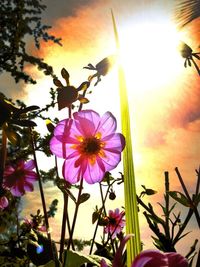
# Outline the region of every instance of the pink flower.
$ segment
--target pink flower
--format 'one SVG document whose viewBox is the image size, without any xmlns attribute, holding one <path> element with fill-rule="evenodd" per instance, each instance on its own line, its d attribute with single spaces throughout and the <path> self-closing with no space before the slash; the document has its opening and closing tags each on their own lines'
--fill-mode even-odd
<svg viewBox="0 0 200 267">
<path fill-rule="evenodd" d="M 35 164 L 33 159 L 27 162 L 25 162 L 21 160 L 15 164 L 7 166 L 6 167 L 4 171 L 4 182 L 3 180 L 4 187 L 10 189 L 11 192 L 13 196 L 21 196 L 25 194 L 25 191 L 30 191 L 30 192 L 34 190 L 33 185 L 33 184 L 37 179 L 37 174 L 33 171 L 31 170 L 35 168 Z"/>
<path fill-rule="evenodd" d="M 187 259 L 180 255 L 180 254 L 173 252 L 167 253 L 163 253 L 159 251 L 155 250 L 147 250 L 142 252 L 137 256 L 132 264 L 132 267 L 172 267 L 176 266 L 177 267 L 188 267 L 189 265 Z"/>
<path fill-rule="evenodd" d="M 2 210 L 8 206 L 9 204 L 8 200 L 6 196 L 1 196 L 0 199 L 0 210 Z"/>
<path fill-rule="evenodd" d="M 135 259 L 132 264 L 131 267 L 189 267 L 188 260 L 181 255 L 175 252 L 165 253 L 163 253 L 157 250 L 145 250 L 140 253 Z M 134 235 L 128 234 L 120 243 L 120 245 L 116 252 L 115 256 L 112 263 L 112 267 L 124 267 L 124 266 L 123 262 L 122 264 L 123 252 L 126 242 Z M 100 265 L 101 263 L 100 267 L 108 267 L 108 266 L 104 259 L 102 259 Z"/>
<path fill-rule="evenodd" d="M 50 148 L 53 154 L 57 156 L 65 159 L 63 166 L 63 175 L 66 180 L 72 184 L 78 182 L 81 178 L 85 179 L 87 183 L 91 184 L 99 182 L 103 179 L 105 172 L 113 169 L 117 166 L 121 159 L 121 153 L 125 145 L 125 140 L 122 134 L 118 133 L 115 133 L 117 124 L 114 116 L 110 112 L 106 112 L 102 117 L 94 111 L 90 110 L 84 110 L 73 114 L 74 119 L 66 119 L 59 122 L 54 131 L 54 136 L 50 142 Z"/>
<path fill-rule="evenodd" d="M 118 208 L 114 210 L 115 211 L 109 210 L 109 214 L 107 218 L 108 220 L 108 224 L 105 226 L 104 231 L 105 233 L 109 233 L 111 236 L 111 238 L 115 238 L 118 233 L 120 233 L 125 225 L 125 219 L 123 218 L 125 214 L 125 212 L 124 211 L 120 212 Z"/>
</svg>

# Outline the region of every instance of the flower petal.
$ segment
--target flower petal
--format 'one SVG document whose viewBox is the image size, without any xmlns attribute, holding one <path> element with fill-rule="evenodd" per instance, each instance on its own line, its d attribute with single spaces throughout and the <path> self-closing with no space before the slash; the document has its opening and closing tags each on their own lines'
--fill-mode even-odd
<svg viewBox="0 0 200 267">
<path fill-rule="evenodd" d="M 64 143 L 65 142 L 61 142 L 56 138 L 58 137 L 52 137 L 51 141 L 50 142 L 50 149 L 52 153 L 58 157 L 67 159 L 65 158 L 73 157 L 74 152 L 76 152 L 76 150 L 74 149 L 72 144 Z M 78 153 L 77 151 L 76 155 Z"/>
<path fill-rule="evenodd" d="M 107 265 L 105 260 L 103 258 L 100 263 L 100 267 L 108 267 L 108 265 Z"/>
<path fill-rule="evenodd" d="M 8 200 L 6 196 L 2 196 L 1 198 L 0 196 L 0 209 L 2 209 L 6 208 L 9 204 Z"/>
<path fill-rule="evenodd" d="M 166 257 L 167 256 L 169 264 L 169 267 L 175 267 L 173 266 L 180 267 L 188 267 L 189 265 L 187 259 L 183 257 L 183 256 L 179 254 L 174 252 L 169 252 L 171 253 L 165 253 Z"/>
<path fill-rule="evenodd" d="M 30 160 L 24 164 L 24 169 L 29 170 L 31 170 L 35 168 L 35 161 L 34 160 Z"/>
<path fill-rule="evenodd" d="M 65 179 L 67 181 L 72 184 L 74 184 L 78 182 L 80 180 L 81 176 L 81 167 L 79 166 L 75 167 L 74 165 L 75 163 L 76 162 L 74 161 L 78 159 L 78 155 L 77 157 L 66 159 L 64 162 L 62 170 L 63 176 Z"/>
<path fill-rule="evenodd" d="M 100 121 L 100 117 L 98 113 L 92 110 L 82 110 L 84 111 L 76 112 L 73 114 L 74 118 L 76 121 L 76 125 L 77 129 L 81 132 L 83 136 L 87 137 L 88 136 L 94 135 L 98 126 Z"/>
<path fill-rule="evenodd" d="M 102 139 L 108 135 L 109 135 L 113 134 L 116 130 L 117 127 L 117 123 L 115 118 L 111 112 L 106 112 L 102 117 L 100 121 L 99 125 L 96 131 L 101 133 L 102 135 Z"/>
<path fill-rule="evenodd" d="M 28 171 L 25 177 L 25 180 L 32 183 L 38 180 L 38 178 L 37 174 L 33 171 L 29 171 L 29 173 Z"/>
<path fill-rule="evenodd" d="M 27 182 L 25 182 L 24 185 L 24 190 L 30 192 L 32 192 L 34 189 L 33 185 L 31 183 Z"/>
<path fill-rule="evenodd" d="M 105 154 L 105 157 L 102 157 L 101 159 L 106 171 L 109 171 L 113 169 L 118 165 L 121 160 L 121 153 L 115 153 L 108 151 L 104 150 Z"/>
<path fill-rule="evenodd" d="M 168 260 L 165 254 L 159 251 L 155 250 L 146 250 L 142 252 L 137 256 L 132 264 L 132 267 L 169 267 L 168 264 Z"/>
<path fill-rule="evenodd" d="M 104 148 L 105 149 L 110 151 L 114 151 L 117 152 L 115 151 L 122 153 L 120 152 L 124 149 L 125 145 L 125 139 L 123 135 L 119 133 L 115 133 L 115 134 L 110 135 L 103 138 L 102 139 L 101 141 L 105 143 Z"/>
<path fill-rule="evenodd" d="M 102 170 L 101 165 L 97 159 L 95 162 L 91 164 L 88 162 L 85 172 L 83 173 L 83 177 L 86 181 L 87 183 L 92 184 L 99 182 L 103 179 L 105 172 L 106 171 Z"/>
</svg>

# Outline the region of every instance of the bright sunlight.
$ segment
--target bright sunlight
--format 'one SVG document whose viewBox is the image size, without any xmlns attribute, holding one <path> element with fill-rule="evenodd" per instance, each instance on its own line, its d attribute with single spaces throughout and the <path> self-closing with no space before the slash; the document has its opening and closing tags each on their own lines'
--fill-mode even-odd
<svg viewBox="0 0 200 267">
<path fill-rule="evenodd" d="M 121 51 L 122 63 L 125 70 L 128 87 L 137 88 L 137 93 L 142 94 L 146 92 L 158 90 L 175 82 L 183 69 L 183 61 L 177 48 L 180 40 L 180 36 L 172 22 L 160 18 L 160 23 L 154 22 L 139 21 L 135 24 L 131 23 L 122 29 L 120 40 L 121 44 Z"/>
</svg>

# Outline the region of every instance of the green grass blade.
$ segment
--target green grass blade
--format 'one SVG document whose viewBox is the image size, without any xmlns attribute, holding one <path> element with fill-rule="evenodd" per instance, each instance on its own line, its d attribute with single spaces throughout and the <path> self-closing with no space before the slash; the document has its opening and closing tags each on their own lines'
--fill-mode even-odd
<svg viewBox="0 0 200 267">
<path fill-rule="evenodd" d="M 121 116 L 122 132 L 126 139 L 126 146 L 123 153 L 124 184 L 125 203 L 126 223 L 126 234 L 133 233 L 134 237 L 128 242 L 127 247 L 127 266 L 131 266 L 131 264 L 134 259 L 139 253 L 141 250 L 141 246 L 139 224 L 138 213 L 136 193 L 135 178 L 133 156 L 132 149 L 132 145 L 130 124 L 129 107 L 127 93 L 126 82 L 124 73 L 123 69 L 121 65 L 119 65 L 119 73 L 118 71 L 119 82 L 120 100 Z M 112 12 L 112 18 L 117 49 L 119 50 L 119 41 L 115 19 Z"/>
</svg>

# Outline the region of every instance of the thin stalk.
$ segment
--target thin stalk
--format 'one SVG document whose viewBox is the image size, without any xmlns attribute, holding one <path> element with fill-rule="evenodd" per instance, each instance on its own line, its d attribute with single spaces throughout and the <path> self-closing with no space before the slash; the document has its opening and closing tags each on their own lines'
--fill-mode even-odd
<svg viewBox="0 0 200 267">
<path fill-rule="evenodd" d="M 101 210 L 100 214 L 99 214 L 95 229 L 93 236 L 91 245 L 89 254 L 91 254 L 93 249 L 94 244 L 97 232 L 98 227 L 99 225 L 99 221 L 101 217 L 103 207 L 104 207 L 109 191 L 110 187 L 113 185 L 114 181 L 108 186 L 108 188 L 105 195 L 104 199 L 102 199 L 102 206 L 100 210 Z"/>
<path fill-rule="evenodd" d="M 185 229 L 192 216 L 194 211 L 190 208 L 188 213 L 185 219 L 176 235 L 174 239 L 173 240 L 172 244 L 174 245 L 178 242 L 179 238 Z"/>
<path fill-rule="evenodd" d="M 106 217 L 107 215 L 105 205 L 103 194 L 102 186 L 100 182 L 99 184 L 100 188 L 101 199 L 102 201 L 102 205 L 105 215 Z M 104 243 L 105 247 L 108 242 L 110 238 L 112 248 L 113 250 L 113 256 L 115 254 L 115 250 L 112 238 L 112 236 L 108 231 L 108 239 L 106 243 L 105 244 Z"/>
<path fill-rule="evenodd" d="M 191 58 L 192 63 L 193 61 L 194 66 L 200 76 L 200 70 L 198 66 L 192 57 Z"/>
<path fill-rule="evenodd" d="M 196 190 L 195 195 L 197 196 L 199 194 L 200 184 L 200 168 L 199 166 L 199 171 L 197 173 L 197 179 Z"/>
<path fill-rule="evenodd" d="M 200 250 L 199 248 L 198 255 L 196 265 L 196 267 L 199 267 L 200 265 Z"/>
<path fill-rule="evenodd" d="M 194 204 L 191 198 L 185 185 L 182 177 L 181 176 L 181 175 L 177 167 L 176 166 L 175 170 L 179 179 L 179 180 L 184 192 L 190 203 L 191 207 L 194 211 L 196 218 L 199 228 L 200 228 L 200 216 L 198 212 L 197 208 Z"/>
<path fill-rule="evenodd" d="M 7 153 L 7 137 L 5 132 L 3 128 L 2 130 L 2 141 L 0 153 L 0 192 L 1 192 L 3 181 L 3 175 L 6 161 Z"/>
<path fill-rule="evenodd" d="M 73 239 L 73 235 L 75 227 L 77 216 L 80 203 L 80 198 L 83 187 L 83 177 L 82 179 L 81 177 L 80 184 L 77 200 L 75 210 L 73 220 L 71 229 L 68 243 L 67 249 L 69 249 Z"/>
<path fill-rule="evenodd" d="M 47 212 L 45 199 L 44 194 L 42 183 L 38 166 L 37 161 L 37 159 L 35 151 L 35 141 L 33 136 L 33 132 L 31 128 L 30 127 L 31 142 L 32 150 L 35 163 L 36 172 L 37 172 L 39 188 L 41 197 L 42 204 L 44 216 L 45 223 L 47 231 L 47 236 L 49 240 L 50 241 L 52 254 L 55 260 L 55 256 L 52 242 L 51 235 L 49 231 L 50 228 L 49 225 L 48 217 Z"/>
<path fill-rule="evenodd" d="M 64 250 L 65 238 L 66 229 L 66 225 L 68 214 L 68 196 L 66 196 L 63 192 L 63 202 L 64 200 L 63 212 L 62 225 L 60 246 L 60 256 L 59 258 L 62 263 L 62 255 Z M 69 231 L 70 231 L 70 227 L 69 229 L 68 227 Z M 69 227 L 69 225 L 67 226 Z"/>
<path fill-rule="evenodd" d="M 170 235 L 169 222 L 169 193 L 168 195 L 169 189 L 169 174 L 166 170 L 166 172 L 164 172 L 165 178 L 165 206 L 166 204 L 165 209 L 166 207 L 165 216 L 165 224 L 166 222 L 165 226 L 166 236 L 169 240 L 170 239 Z"/>
</svg>

